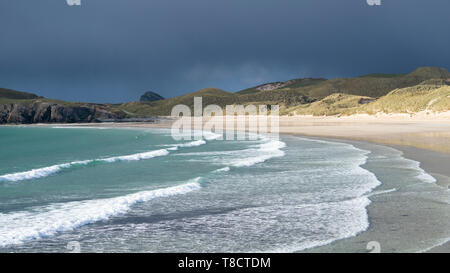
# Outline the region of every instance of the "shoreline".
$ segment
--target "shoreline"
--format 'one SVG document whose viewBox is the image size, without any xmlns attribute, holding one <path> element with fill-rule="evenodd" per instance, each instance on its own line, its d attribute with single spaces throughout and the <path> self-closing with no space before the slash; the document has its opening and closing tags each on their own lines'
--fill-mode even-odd
<svg viewBox="0 0 450 273">
<path fill-rule="evenodd" d="M 303 251 L 308 253 L 336 251 L 341 252 L 345 252 L 345 245 L 360 244 L 365 239 L 373 234 L 381 233 L 380 226 L 385 229 L 386 222 L 390 222 L 390 225 L 394 226 L 394 233 L 396 228 L 404 228 L 409 226 L 412 230 L 423 228 L 421 223 L 425 224 L 430 221 L 436 220 L 420 214 L 425 214 L 425 210 L 417 209 L 418 212 L 415 218 L 424 221 L 411 221 L 405 220 L 405 216 L 414 217 L 412 210 L 404 209 L 403 205 L 407 203 L 413 203 L 417 197 L 411 198 L 407 201 L 403 200 L 399 203 L 403 202 L 401 207 L 394 200 L 397 196 L 395 191 L 391 193 L 391 189 L 396 188 L 389 182 L 381 181 L 383 184 L 378 187 L 369 195 L 372 202 L 367 208 L 370 221 L 370 225 L 368 230 L 362 232 L 356 236 L 336 241 L 328 245 Z M 350 144 L 359 149 L 370 150 L 372 154 L 377 148 L 376 146 L 390 148 L 400 152 L 402 157 L 408 160 L 412 160 L 420 163 L 419 167 L 436 179 L 436 182 L 430 184 L 430 186 L 437 185 L 429 192 L 438 193 L 444 193 L 450 189 L 450 170 L 445 162 L 450 162 L 450 154 L 431 151 L 413 147 L 396 145 L 387 145 L 383 143 L 374 144 L 370 142 L 326 137 L 315 137 L 305 136 L 309 138 L 340 142 Z M 439 242 L 424 250 L 423 252 L 440 253 L 450 253 L 450 237 L 444 236 Z M 438 198 L 428 197 L 419 197 L 429 203 L 423 207 L 435 204 L 450 213 L 450 207 L 447 199 L 447 203 L 443 204 Z M 365 164 L 360 167 L 368 170 L 376 175 L 380 172 L 375 172 Z M 389 193 L 390 197 L 384 196 L 383 192 Z M 390 211 L 391 207 L 400 211 Z M 394 204 L 387 205 L 390 201 Z M 441 218 L 446 219 L 444 214 Z"/>
<path fill-rule="evenodd" d="M 404 158 L 410 159 L 420 163 L 420 167 L 437 180 L 436 184 L 443 191 L 450 189 L 450 168 L 446 167 L 446 162 L 450 162 L 450 145 L 443 147 L 450 139 L 450 120 L 428 121 L 402 121 L 396 120 L 371 122 L 366 120 L 352 122 L 337 118 L 333 119 L 322 119 L 314 118 L 306 120 L 298 120 L 298 116 L 294 118 L 285 117 L 284 119 L 280 118 L 280 134 L 294 136 L 315 138 L 352 144 L 356 147 L 375 145 L 379 145 L 392 148 L 401 152 Z M 16 126 L 34 126 L 53 127 L 57 126 L 78 127 L 88 126 L 93 127 L 134 128 L 170 128 L 172 121 L 164 119 L 162 123 L 111 123 L 67 124 L 43 124 L 21 125 Z M 333 250 L 333 245 L 337 245 L 338 250 L 343 251 L 342 244 L 358 239 L 360 235 L 338 241 L 327 246 L 310 249 L 311 252 Z M 450 241 L 428 248 L 426 252 L 450 252 Z M 384 201 L 375 200 L 367 208 L 369 215 L 378 210 L 377 206 L 382 206 Z M 417 228 L 422 226 L 417 222 Z M 371 215 L 371 228 L 373 219 Z"/>
</svg>

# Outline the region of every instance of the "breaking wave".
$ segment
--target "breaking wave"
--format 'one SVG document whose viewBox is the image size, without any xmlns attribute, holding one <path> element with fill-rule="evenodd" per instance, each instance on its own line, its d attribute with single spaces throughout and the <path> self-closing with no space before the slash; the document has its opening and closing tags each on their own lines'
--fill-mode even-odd
<svg viewBox="0 0 450 273">
<path fill-rule="evenodd" d="M 112 217 L 125 213 L 134 205 L 142 202 L 146 202 L 155 198 L 160 198 L 192 192 L 201 188 L 199 182 L 202 178 L 198 177 L 191 180 L 187 183 L 176 186 L 147 191 L 143 191 L 123 196 L 105 199 L 100 199 L 53 204 L 48 206 L 36 208 L 30 211 L 16 212 L 5 214 L 0 214 L 0 247 L 23 243 L 24 241 L 42 238 L 64 231 L 70 231 L 78 227 L 88 224 L 108 219 Z"/>
</svg>

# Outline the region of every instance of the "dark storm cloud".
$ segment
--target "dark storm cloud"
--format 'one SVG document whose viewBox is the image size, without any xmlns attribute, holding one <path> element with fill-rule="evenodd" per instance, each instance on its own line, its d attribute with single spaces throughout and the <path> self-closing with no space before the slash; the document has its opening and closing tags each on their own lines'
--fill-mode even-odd
<svg viewBox="0 0 450 273">
<path fill-rule="evenodd" d="M 47 97 L 81 101 L 114 102 L 136 100 L 143 91 L 152 90 L 168 97 L 210 86 L 232 91 L 265 82 L 300 77 L 317 76 L 334 77 L 353 76 L 375 72 L 408 72 L 418 66 L 431 65 L 449 68 L 450 54 L 449 15 L 450 2 L 443 0 L 383 0 L 381 7 L 369 7 L 364 0 L 82 0 L 82 7 L 68 6 L 64 0 L 2 0 L 0 4 L 0 86 L 36 92 Z"/>
</svg>

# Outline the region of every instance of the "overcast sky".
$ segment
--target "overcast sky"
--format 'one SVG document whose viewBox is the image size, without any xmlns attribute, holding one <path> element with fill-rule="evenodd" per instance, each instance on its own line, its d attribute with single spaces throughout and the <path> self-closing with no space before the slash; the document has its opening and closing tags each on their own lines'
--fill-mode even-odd
<svg viewBox="0 0 450 273">
<path fill-rule="evenodd" d="M 367 5 L 366 0 L 81 0 L 82 6 L 68 6 L 65 0 L 0 0 L 0 87 L 29 91 L 48 97 L 67 100 L 97 102 L 116 102 L 137 100 L 142 93 L 152 90 L 168 98 L 207 87 L 217 87 L 231 92 L 266 82 L 303 77 L 349 77 L 376 72 L 395 73 L 407 73 L 419 66 L 439 66 L 450 69 L 450 0 L 382 0 L 382 5 L 377 7 Z"/>
</svg>

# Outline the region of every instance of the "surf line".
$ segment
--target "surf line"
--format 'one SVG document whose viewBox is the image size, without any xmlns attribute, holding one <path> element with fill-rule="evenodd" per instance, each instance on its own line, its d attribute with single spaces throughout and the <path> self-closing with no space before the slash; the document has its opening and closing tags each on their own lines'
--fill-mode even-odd
<svg viewBox="0 0 450 273">
<path fill-rule="evenodd" d="M 75 161 L 67 163 L 59 164 L 41 168 L 34 169 L 27 171 L 8 174 L 2 175 L 0 177 L 0 181 L 5 181 L 14 182 L 26 180 L 36 179 L 46 177 L 59 172 L 65 169 L 69 169 L 73 167 L 81 166 L 85 166 L 94 163 L 99 162 L 103 162 L 110 163 L 124 161 L 135 161 L 144 160 L 156 157 L 165 156 L 169 154 L 169 150 L 178 150 L 179 147 L 193 147 L 201 145 L 206 144 L 206 142 L 195 141 L 190 143 L 180 144 L 172 148 L 156 150 L 145 152 L 128 155 L 86 160 L 80 161 Z"/>
</svg>

